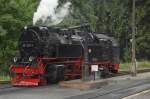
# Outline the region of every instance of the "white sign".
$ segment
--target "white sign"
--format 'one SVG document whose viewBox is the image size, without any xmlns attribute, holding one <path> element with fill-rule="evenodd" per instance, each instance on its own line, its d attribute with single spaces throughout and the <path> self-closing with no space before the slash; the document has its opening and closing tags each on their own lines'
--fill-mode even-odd
<svg viewBox="0 0 150 99">
<path fill-rule="evenodd" d="M 92 65 L 91 67 L 91 71 L 98 71 L 98 65 Z"/>
</svg>

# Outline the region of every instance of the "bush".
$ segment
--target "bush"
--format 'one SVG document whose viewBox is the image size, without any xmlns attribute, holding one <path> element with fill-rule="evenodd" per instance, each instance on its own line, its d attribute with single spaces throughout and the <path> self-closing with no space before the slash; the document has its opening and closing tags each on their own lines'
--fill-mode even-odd
<svg viewBox="0 0 150 99">
<path fill-rule="evenodd" d="M 131 50 L 127 48 L 124 48 L 123 52 L 124 51 L 123 57 L 123 61 L 126 62 L 131 62 L 131 57 L 132 53 L 131 55 Z"/>
</svg>

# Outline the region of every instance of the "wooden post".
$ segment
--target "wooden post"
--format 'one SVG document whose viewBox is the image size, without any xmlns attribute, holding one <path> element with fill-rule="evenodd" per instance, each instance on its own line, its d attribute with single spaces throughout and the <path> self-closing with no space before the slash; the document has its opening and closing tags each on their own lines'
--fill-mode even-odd
<svg viewBox="0 0 150 99">
<path fill-rule="evenodd" d="M 136 47 L 135 43 L 136 45 L 135 38 L 135 0 L 133 0 L 132 5 L 132 68 L 131 73 L 132 71 L 132 76 L 136 76 L 137 74 L 136 61 L 136 49 L 135 45 Z"/>
</svg>

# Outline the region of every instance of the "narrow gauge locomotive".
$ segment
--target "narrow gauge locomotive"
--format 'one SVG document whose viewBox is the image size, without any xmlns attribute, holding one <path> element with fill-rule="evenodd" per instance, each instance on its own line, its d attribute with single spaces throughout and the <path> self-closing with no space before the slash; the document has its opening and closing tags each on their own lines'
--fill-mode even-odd
<svg viewBox="0 0 150 99">
<path fill-rule="evenodd" d="M 10 66 L 11 79 L 12 77 L 11 82 L 13 86 L 37 86 L 41 84 L 52 83 L 54 83 L 62 80 L 69 79 L 81 78 L 82 70 L 82 65 L 84 64 L 85 60 L 85 59 L 84 55 L 86 50 L 84 50 L 85 45 L 84 42 L 86 42 L 87 52 L 88 57 L 87 57 L 89 69 L 91 69 L 92 64 L 93 65 L 97 65 L 99 67 L 99 71 L 101 71 L 101 77 L 102 75 L 106 75 L 109 73 L 116 73 L 118 72 L 119 64 L 119 49 L 117 41 L 112 37 L 100 33 L 96 33 L 85 31 L 82 27 L 84 26 L 75 27 L 66 29 L 62 29 L 47 27 L 37 27 L 34 26 L 30 27 L 24 27 L 23 31 L 19 39 L 18 45 L 19 47 L 19 51 L 20 53 L 18 57 L 14 58 L 14 63 Z M 81 28 L 83 29 L 79 29 L 79 27 Z"/>
</svg>

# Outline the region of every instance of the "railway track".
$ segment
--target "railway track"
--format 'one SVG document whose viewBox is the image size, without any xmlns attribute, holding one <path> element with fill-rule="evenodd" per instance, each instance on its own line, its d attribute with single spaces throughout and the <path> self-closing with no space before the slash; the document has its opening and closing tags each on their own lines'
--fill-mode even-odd
<svg viewBox="0 0 150 99">
<path fill-rule="evenodd" d="M 14 87 L 9 84 L 5 84 L 0 86 L 0 90 L 4 89 L 8 89 Z"/>
<path fill-rule="evenodd" d="M 0 90 L 6 89 L 17 88 L 19 87 L 14 87 L 8 83 L 10 83 L 10 81 L 0 81 Z M 105 78 L 108 78 L 120 76 L 127 75 L 131 74 L 130 73 L 130 71 L 121 71 L 117 74 L 114 74 L 108 77 Z M 138 70 L 138 73 L 141 73 L 150 72 L 150 69 L 145 69 L 141 70 Z"/>
<path fill-rule="evenodd" d="M 120 86 L 115 88 L 109 89 L 105 88 L 107 89 L 103 88 L 105 89 L 98 89 L 98 90 L 94 92 L 81 95 L 77 96 L 73 96 L 66 99 L 121 99 L 127 96 L 129 96 L 143 91 L 146 90 L 150 89 L 150 79 L 146 79 L 146 80 L 138 82 L 136 82 L 132 84 L 124 86 Z"/>
<path fill-rule="evenodd" d="M 30 96 L 31 95 L 31 99 L 33 95 L 29 94 L 30 93 L 33 93 L 36 98 L 39 99 L 41 99 L 36 95 L 41 93 L 41 96 L 43 91 L 43 90 L 47 92 L 46 94 L 47 95 L 42 98 L 49 99 L 44 97 L 49 97 L 50 97 L 54 95 L 60 95 L 60 99 L 62 99 L 61 97 L 65 97 L 65 98 L 70 99 L 112 99 L 113 96 L 113 99 L 120 99 L 134 94 L 148 89 L 150 88 L 150 78 L 147 78 L 148 76 L 147 77 L 133 80 L 127 79 L 122 81 L 120 80 L 116 83 L 117 84 L 113 83 L 107 86 L 104 86 L 101 88 L 96 89 L 92 90 L 85 92 L 87 91 L 76 91 L 72 93 L 73 90 L 66 89 L 62 89 L 57 86 L 59 85 L 54 85 L 42 86 L 29 88 L 25 87 L 13 87 L 9 84 L 6 84 L 2 86 L 0 86 L 0 95 L 4 96 L 11 97 L 10 95 L 17 97 L 19 92 L 20 94 L 21 92 L 20 96 L 25 93 Z M 53 99 L 58 99 L 58 98 L 57 97 Z M 121 74 L 127 74 L 125 73 L 121 72 L 123 73 Z M 120 76 L 119 74 L 116 76 Z M 68 96 L 66 97 L 66 93 Z M 147 73 L 145 74 L 147 75 Z"/>
</svg>

